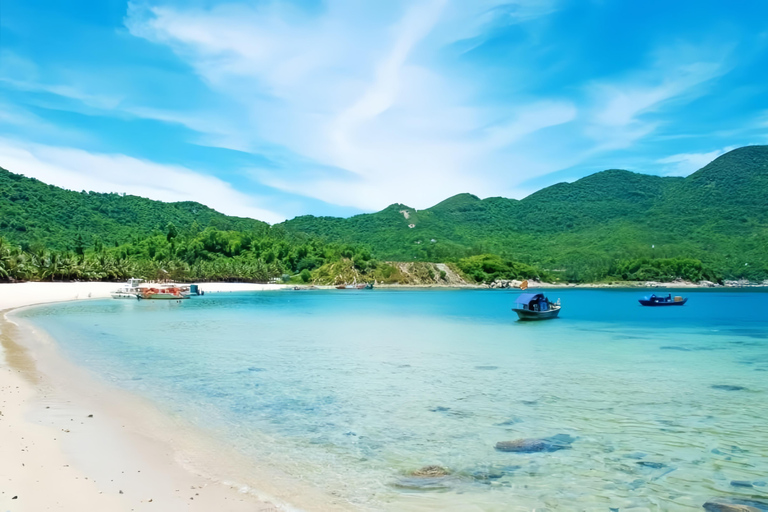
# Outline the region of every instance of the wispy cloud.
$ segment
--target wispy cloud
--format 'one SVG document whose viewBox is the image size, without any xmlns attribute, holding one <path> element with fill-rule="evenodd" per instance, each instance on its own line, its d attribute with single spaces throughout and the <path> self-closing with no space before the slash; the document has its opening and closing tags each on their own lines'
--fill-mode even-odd
<svg viewBox="0 0 768 512">
<path fill-rule="evenodd" d="M 657 160 L 656 163 L 663 165 L 663 173 L 668 176 L 686 176 L 700 169 L 708 164 L 716 158 L 729 151 L 736 148 L 732 146 L 709 152 L 701 153 L 685 153 L 673 155 Z"/>
<path fill-rule="evenodd" d="M 632 71 L 627 78 L 589 84 L 589 92 L 594 101 L 587 132 L 592 137 L 601 141 L 595 149 L 602 150 L 626 147 L 653 132 L 663 121 L 648 115 L 660 112 L 668 103 L 690 101 L 703 94 L 707 83 L 726 73 L 729 69 L 726 60 L 730 48 L 692 48 L 687 45 L 674 45 L 657 51 L 651 64 L 645 69 Z"/>
<path fill-rule="evenodd" d="M 459 39 L 477 36 L 485 23 L 520 23 L 551 12 L 552 5 L 532 2 L 480 2 L 471 6 L 440 0 L 383 3 L 372 13 L 355 2 L 336 0 L 329 2 L 318 18 L 282 4 L 270 3 L 252 7 L 225 5 L 206 10 L 132 6 L 126 23 L 133 34 L 169 46 L 192 65 L 212 88 L 239 100 L 248 116 L 253 145 L 266 142 L 285 151 L 273 159 L 286 161 L 287 170 L 251 169 L 252 173 L 269 186 L 347 206 L 374 209 L 399 200 L 421 208 L 462 190 L 491 195 L 497 187 L 491 182 L 500 175 L 511 181 L 508 164 L 489 157 L 489 153 L 519 143 L 526 135 L 574 119 L 575 107 L 565 100 L 531 97 L 493 106 L 480 104 L 472 98 L 480 93 L 480 84 L 470 78 L 460 79 L 443 72 L 434 62 L 435 52 Z M 291 154 L 307 169 L 306 162 L 315 163 L 310 173 L 291 170 Z"/>
<path fill-rule="evenodd" d="M 723 7 L 717 17 L 704 15 L 688 26 L 678 21 L 692 6 L 673 4 L 660 13 L 594 2 L 578 6 L 559 0 L 395 0 L 388 2 L 329 0 L 318 2 L 220 0 L 186 3 L 173 0 L 139 0 L 122 5 L 110 3 L 109 24 L 89 31 L 96 18 L 83 15 L 83 41 L 77 24 L 61 23 L 61 51 L 26 30 L 31 24 L 19 23 L 19 32 L 0 58 L 0 104 L 15 107 L 0 115 L 0 136 L 107 157 L 121 155 L 146 164 L 217 175 L 221 183 L 241 192 L 233 203 L 267 210 L 265 218 L 276 218 L 275 209 L 290 214 L 375 210 L 396 201 L 422 209 L 458 192 L 521 197 L 541 186 L 619 165 L 681 174 L 721 148 L 764 140 L 764 129 L 753 115 L 768 108 L 766 46 L 743 9 Z M 620 26 L 631 15 L 644 30 L 619 37 L 600 26 Z M 77 10 L 47 2 L 64 20 L 77 15 Z M 13 18 L 4 18 L 4 28 L 14 30 Z M 245 193 L 262 194 L 249 203 Z M 56 166 L 75 174 L 78 169 Z"/>
</svg>

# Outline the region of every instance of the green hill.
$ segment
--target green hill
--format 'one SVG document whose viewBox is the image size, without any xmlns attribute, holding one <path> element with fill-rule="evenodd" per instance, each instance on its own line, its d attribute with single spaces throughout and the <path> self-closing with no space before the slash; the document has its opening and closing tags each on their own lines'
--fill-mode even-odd
<svg viewBox="0 0 768 512">
<path fill-rule="evenodd" d="M 380 212 L 345 218 L 302 216 L 272 227 L 257 220 L 226 216 L 195 202 L 164 203 L 134 196 L 69 191 L 0 169 L 0 237 L 31 255 L 43 249 L 65 252 L 101 254 L 106 246 L 114 257 L 150 261 L 160 269 L 174 261 L 193 270 L 199 261 L 217 261 L 218 266 L 233 258 L 243 258 L 262 275 L 268 265 L 273 273 L 311 271 L 339 259 L 353 261 L 358 270 L 376 269 L 374 260 L 456 262 L 469 274 L 479 276 L 525 275 L 535 270 L 566 281 L 643 280 L 666 276 L 689 276 L 768 279 L 768 146 L 750 146 L 731 151 L 686 178 L 660 177 L 619 170 L 602 171 L 574 182 L 555 184 L 520 200 L 497 197 L 482 199 L 470 194 L 459 194 L 423 211 L 395 203 Z"/>
<path fill-rule="evenodd" d="M 88 246 L 98 240 L 107 245 L 119 244 L 138 238 L 143 238 L 158 231 L 165 233 L 167 223 L 172 223 L 181 231 L 193 229 L 197 231 L 211 226 L 221 230 L 249 231 L 266 228 L 267 224 L 257 220 L 227 216 L 196 202 L 166 203 L 129 195 L 70 191 L 10 172 L 0 167 L 0 235 L 9 241 L 27 247 L 39 246 L 56 249 L 73 248 L 79 238 Z"/>
<path fill-rule="evenodd" d="M 283 223 L 287 230 L 322 236 L 329 240 L 370 245 L 377 257 L 385 259 L 437 261 L 484 253 L 493 253 L 558 272 L 567 280 L 592 280 L 615 277 L 618 261 L 645 258 L 695 258 L 731 277 L 768 278 L 768 146 L 748 146 L 729 152 L 687 178 L 651 176 L 620 170 L 603 171 L 570 183 L 560 183 L 541 190 L 519 201 L 497 197 L 482 200 L 470 194 L 459 194 L 425 210 L 418 211 L 396 203 L 377 213 L 359 215 L 346 219 L 304 216 Z"/>
</svg>

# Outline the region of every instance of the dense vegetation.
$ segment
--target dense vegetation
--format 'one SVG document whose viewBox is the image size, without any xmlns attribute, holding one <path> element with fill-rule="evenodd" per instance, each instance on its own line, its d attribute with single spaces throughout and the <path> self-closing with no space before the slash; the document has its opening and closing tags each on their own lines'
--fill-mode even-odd
<svg viewBox="0 0 768 512">
<path fill-rule="evenodd" d="M 528 279 L 546 280 L 550 277 L 544 274 L 541 270 L 525 264 L 504 259 L 496 255 L 490 254 L 484 254 L 460 259 L 457 263 L 457 268 L 471 281 L 478 283 L 487 283 L 499 280 Z"/>
<path fill-rule="evenodd" d="M 112 246 L 130 242 L 163 231 L 170 221 L 182 231 L 201 231 L 208 227 L 224 230 L 242 231 L 246 232 L 266 228 L 267 224 L 258 220 L 227 216 L 201 204 L 193 202 L 165 203 L 135 196 L 112 193 L 76 192 L 45 184 L 37 180 L 12 173 L 0 167 L 0 235 L 9 241 L 22 246 L 25 250 L 50 249 L 75 251 L 95 243 Z"/>
<path fill-rule="evenodd" d="M 629 279 L 644 280 L 649 277 L 698 275 L 679 267 L 682 273 L 670 274 L 662 263 L 644 263 L 634 272 L 618 268 L 619 262 L 679 259 L 699 260 L 703 275 L 761 280 L 768 277 L 768 146 L 749 146 L 729 152 L 687 178 L 649 176 L 621 170 L 608 170 L 588 176 L 573 183 L 561 183 L 541 190 L 519 201 L 497 197 L 482 200 L 470 194 L 459 194 L 425 210 L 418 211 L 398 203 L 376 213 L 359 215 L 347 219 L 304 216 L 283 223 L 287 231 L 313 234 L 332 241 L 362 243 L 370 246 L 378 258 L 409 261 L 448 261 L 489 253 L 540 268 L 564 281 L 587 282 Z"/>
<path fill-rule="evenodd" d="M 300 235 L 288 235 L 280 228 L 264 226 L 253 232 L 223 231 L 210 227 L 199 233 L 182 233 L 170 222 L 164 234 L 159 234 L 115 247 L 108 247 L 99 243 L 75 251 L 50 249 L 25 250 L 0 238 L 0 280 L 124 280 L 132 276 L 152 280 L 199 281 L 218 281 L 241 280 L 261 282 L 293 276 L 298 279 L 331 262 L 348 261 L 363 273 L 376 264 L 367 249 L 339 244 L 329 244 Z"/>
<path fill-rule="evenodd" d="M 482 200 L 470 194 L 459 194 L 421 212 L 397 203 L 377 213 L 341 218 L 302 216 L 273 227 L 256 220 L 226 216 L 195 202 L 164 203 L 133 196 L 68 191 L 0 169 L 0 237 L 0 280 L 124 279 L 132 276 L 150 279 L 266 281 L 287 276 L 294 282 L 333 283 L 374 280 L 388 282 L 447 282 L 446 269 L 427 262 L 449 262 L 452 270 L 473 282 L 529 278 L 575 282 L 668 280 L 677 278 L 716 281 L 726 278 L 768 279 L 768 146 L 750 146 L 727 153 L 687 178 L 665 178 L 615 170 L 600 172 L 577 181 L 547 187 L 519 201 L 497 197 Z"/>
</svg>

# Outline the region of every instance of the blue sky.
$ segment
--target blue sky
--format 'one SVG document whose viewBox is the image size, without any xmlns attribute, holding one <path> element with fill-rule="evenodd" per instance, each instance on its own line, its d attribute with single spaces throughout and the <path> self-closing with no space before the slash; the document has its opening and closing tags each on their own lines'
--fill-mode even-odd
<svg viewBox="0 0 768 512">
<path fill-rule="evenodd" d="M 125 192 L 163 200 L 197 200 L 228 214 L 254 217 L 273 222 L 303 214 L 345 216 L 379 209 L 396 202 L 424 209 L 456 193 L 520 198 L 544 186 L 614 167 L 662 175 L 687 175 L 733 147 L 768 142 L 768 4 L 764 0 L 722 1 L 572 1 L 416 0 L 238 1 L 3 0 L 0 15 L 0 166 L 69 189 Z"/>
</svg>

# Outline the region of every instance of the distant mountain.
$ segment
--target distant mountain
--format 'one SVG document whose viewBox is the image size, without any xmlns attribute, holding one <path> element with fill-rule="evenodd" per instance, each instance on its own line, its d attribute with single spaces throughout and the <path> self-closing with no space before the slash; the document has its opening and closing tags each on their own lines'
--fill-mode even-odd
<svg viewBox="0 0 768 512">
<path fill-rule="evenodd" d="M 347 219 L 304 216 L 283 223 L 287 230 L 319 235 L 333 241 L 364 243 L 370 246 L 379 258 L 398 260 L 443 260 L 450 257 L 491 252 L 586 280 L 590 276 L 579 275 L 584 268 L 595 268 L 619 258 L 686 256 L 697 258 L 735 277 L 768 276 L 768 146 L 748 146 L 728 152 L 686 178 L 652 176 L 620 170 L 608 170 L 591 175 L 572 183 L 560 183 L 541 190 L 521 200 L 496 197 L 482 200 L 470 194 L 459 194 L 425 210 L 418 211 L 403 204 L 394 204 L 377 213 L 358 215 Z"/>
<path fill-rule="evenodd" d="M 248 231 L 265 228 L 267 223 L 251 219 L 227 216 L 197 202 L 183 202 L 169 203 L 128 195 L 70 191 L 10 172 L 0 167 L 0 236 L 26 247 L 38 245 L 58 249 L 73 248 L 79 237 L 82 242 L 89 246 L 97 240 L 104 244 L 124 243 L 137 237 L 142 238 L 157 231 L 165 232 L 168 223 L 173 223 L 180 231 L 211 226 L 227 230 Z"/>
</svg>

